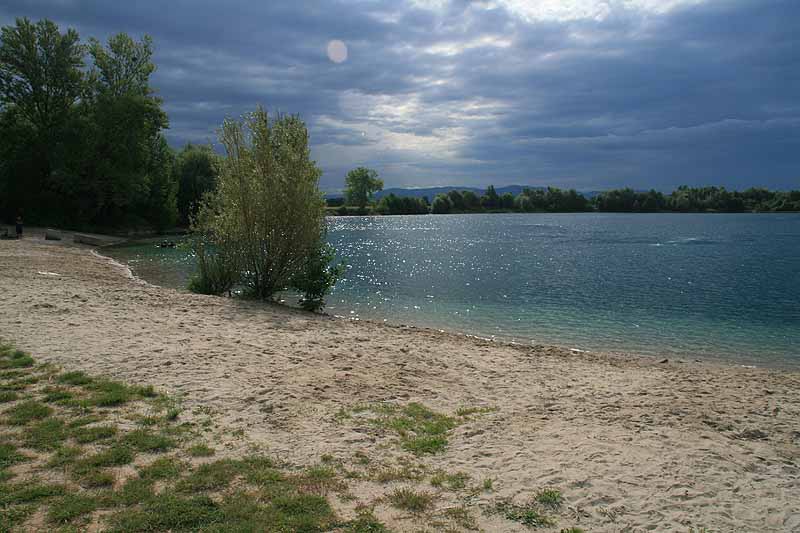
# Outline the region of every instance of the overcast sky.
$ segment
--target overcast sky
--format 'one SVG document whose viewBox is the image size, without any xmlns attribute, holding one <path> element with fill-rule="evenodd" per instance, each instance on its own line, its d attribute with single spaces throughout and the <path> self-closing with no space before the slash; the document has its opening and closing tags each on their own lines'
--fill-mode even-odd
<svg viewBox="0 0 800 533">
<path fill-rule="evenodd" d="M 589 190 L 620 186 L 669 190 L 680 184 L 800 188 L 800 0 L 354 0 L 350 1 L 204 0 L 2 0 L 0 22 L 10 24 L 16 16 L 54 19 L 62 28 L 75 27 L 84 39 L 124 32 L 138 38 L 147 33 L 155 39 L 157 68 L 152 80 L 171 119 L 167 136 L 174 147 L 190 142 L 215 142 L 216 129 L 225 116 L 238 116 L 261 103 L 270 110 L 299 113 L 309 125 L 313 155 L 323 169 L 322 189 L 340 189 L 347 169 L 360 165 L 375 168 L 388 186 L 545 184 Z"/>
</svg>

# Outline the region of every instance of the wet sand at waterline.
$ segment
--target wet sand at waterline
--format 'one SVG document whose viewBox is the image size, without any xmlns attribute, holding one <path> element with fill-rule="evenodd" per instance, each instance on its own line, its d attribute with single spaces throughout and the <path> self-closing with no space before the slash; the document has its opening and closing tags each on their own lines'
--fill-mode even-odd
<svg viewBox="0 0 800 533">
<path fill-rule="evenodd" d="M 39 360 L 139 384 L 151 384 L 181 400 L 187 422 L 212 416 L 211 436 L 226 455 L 237 456 L 256 446 L 279 459 L 300 464 L 315 463 L 325 454 L 348 462 L 358 451 L 377 464 L 420 463 L 432 471 L 465 472 L 474 480 L 493 479 L 492 490 L 469 496 L 445 493 L 436 504 L 445 508 L 466 500 L 484 531 L 525 531 L 525 526 L 481 511 L 503 497 L 522 503 L 547 486 L 561 490 L 564 506 L 552 515 L 559 523 L 541 532 L 576 526 L 588 531 L 687 531 L 704 527 L 711 531 L 800 531 L 800 373 L 684 360 L 661 360 L 620 354 L 580 353 L 556 347 L 521 347 L 434 331 L 339 319 L 255 302 L 190 294 L 150 285 L 132 277 L 129 270 L 88 248 L 27 234 L 22 241 L 0 241 L 0 338 L 28 351 Z M 356 416 L 338 416 L 357 405 L 418 402 L 440 413 L 453 414 L 460 408 L 486 408 L 484 412 L 466 418 L 452 431 L 444 453 L 417 458 L 394 445 L 394 436 Z M 360 503 L 375 503 L 375 514 L 396 531 L 424 530 L 425 521 L 385 505 L 378 498 L 398 486 L 415 485 L 407 481 L 384 484 L 354 478 L 349 489 L 356 500 L 335 502 L 344 517 Z M 417 488 L 437 492 L 428 481 L 418 481 Z"/>
</svg>

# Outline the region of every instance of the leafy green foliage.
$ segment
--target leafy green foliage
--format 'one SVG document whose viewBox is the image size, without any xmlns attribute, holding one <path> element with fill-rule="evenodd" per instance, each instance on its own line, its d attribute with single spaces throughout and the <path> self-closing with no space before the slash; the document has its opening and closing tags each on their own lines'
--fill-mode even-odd
<svg viewBox="0 0 800 533">
<path fill-rule="evenodd" d="M 237 249 L 223 236 L 218 236 L 216 246 L 207 244 L 201 236 L 196 236 L 192 241 L 192 247 L 197 259 L 198 272 L 190 278 L 188 289 L 193 292 L 201 294 L 220 295 L 231 290 L 240 278 L 239 268 L 240 260 Z"/>
<path fill-rule="evenodd" d="M 380 199 L 376 208 L 377 212 L 384 215 L 428 214 L 430 210 L 430 206 L 425 198 L 407 197 L 400 197 L 392 193 Z"/>
<path fill-rule="evenodd" d="M 271 119 L 261 107 L 242 121 L 226 120 L 220 134 L 220 141 L 225 147 L 228 156 L 221 161 L 217 190 L 205 198 L 193 226 L 203 247 L 214 247 L 214 257 L 201 249 L 199 277 L 191 284 L 195 290 L 216 293 L 230 281 L 226 275 L 231 272 L 240 273 L 238 280 L 249 295 L 265 300 L 295 283 L 308 297 L 309 306 L 318 307 L 325 292 L 335 278 L 337 270 L 328 267 L 325 261 L 332 256 L 324 244 L 325 230 L 324 201 L 317 185 L 321 172 L 310 158 L 306 125 L 297 116 L 281 115 Z M 216 277 L 227 283 L 217 282 Z M 221 276 L 214 275 L 218 269 Z"/>
<path fill-rule="evenodd" d="M 0 123 L 3 133 L 0 142 L 0 218 L 13 218 L 18 207 L 24 209 L 27 222 L 87 227 L 132 226 L 140 225 L 160 229 L 170 226 L 176 219 L 177 182 L 172 172 L 173 156 L 160 132 L 167 126 L 166 116 L 149 86 L 149 78 L 154 70 L 152 40 L 146 36 L 138 42 L 123 33 L 111 36 L 105 46 L 93 38 L 87 46 L 80 44 L 78 33 L 71 28 L 62 34 L 56 24 L 46 19 L 35 23 L 18 18 L 14 26 L 3 27 L 0 45 Z M 87 52 L 91 62 L 86 69 Z"/>
<path fill-rule="evenodd" d="M 177 206 L 181 223 L 188 224 L 197 214 L 197 210 L 204 196 L 215 189 L 218 172 L 219 158 L 210 146 L 204 146 L 194 145 L 189 143 L 176 156 L 173 168 L 174 180 L 178 185 Z"/>
<path fill-rule="evenodd" d="M 373 193 L 383 189 L 383 184 L 382 180 L 378 179 L 378 174 L 375 170 L 363 167 L 358 167 L 349 171 L 345 179 L 346 186 L 345 195 L 348 204 L 356 206 L 363 210 L 370 200 Z"/>
<path fill-rule="evenodd" d="M 303 268 L 291 279 L 291 287 L 301 292 L 302 296 L 300 306 L 309 311 L 316 311 L 324 307 L 324 298 L 344 271 L 344 266 L 340 264 L 333 264 L 335 257 L 335 250 L 328 244 L 321 241 L 316 250 L 312 250 L 306 258 Z"/>
</svg>

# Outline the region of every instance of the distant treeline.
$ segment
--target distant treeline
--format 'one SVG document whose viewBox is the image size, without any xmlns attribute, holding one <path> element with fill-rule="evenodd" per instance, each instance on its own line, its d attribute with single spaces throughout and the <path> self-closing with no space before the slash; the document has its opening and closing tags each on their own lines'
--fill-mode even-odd
<svg viewBox="0 0 800 533">
<path fill-rule="evenodd" d="M 525 189 L 517 196 L 507 193 L 499 196 L 491 184 L 482 196 L 468 190 L 452 190 L 445 194 L 438 194 L 430 204 L 428 198 L 404 197 L 391 194 L 380 199 L 371 209 L 355 209 L 346 207 L 343 199 L 330 199 L 328 206 L 336 208 L 333 213 L 341 215 L 370 213 L 388 215 L 411 214 L 445 214 L 501 212 L 728 212 L 761 212 L 800 211 L 800 191 L 772 191 L 762 188 L 750 188 L 744 191 L 730 191 L 722 187 L 691 188 L 684 185 L 667 195 L 657 191 L 638 192 L 628 188 L 605 191 L 590 199 L 573 189 L 565 190 L 553 187 Z"/>
<path fill-rule="evenodd" d="M 161 102 L 148 81 L 156 66 L 152 61 L 153 49 L 149 36 L 137 41 L 123 33 L 112 36 L 104 45 L 94 38 L 83 44 L 73 28 L 62 34 L 56 24 L 48 20 L 34 22 L 18 18 L 15 25 L 1 28 L 0 43 L 0 220 L 9 222 L 21 215 L 26 224 L 52 225 L 75 228 L 160 230 L 188 223 L 201 196 L 215 187 L 217 157 L 209 147 L 188 146 L 179 153 L 170 149 L 162 133 L 169 123 Z"/>
</svg>

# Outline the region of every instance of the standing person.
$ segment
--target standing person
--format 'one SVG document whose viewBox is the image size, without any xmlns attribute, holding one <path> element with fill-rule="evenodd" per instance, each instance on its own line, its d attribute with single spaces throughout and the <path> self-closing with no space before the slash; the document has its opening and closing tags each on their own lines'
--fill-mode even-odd
<svg viewBox="0 0 800 533">
<path fill-rule="evenodd" d="M 22 215 L 23 214 L 19 213 L 16 219 L 16 233 L 17 239 L 21 239 L 23 235 L 23 220 Z"/>
</svg>

